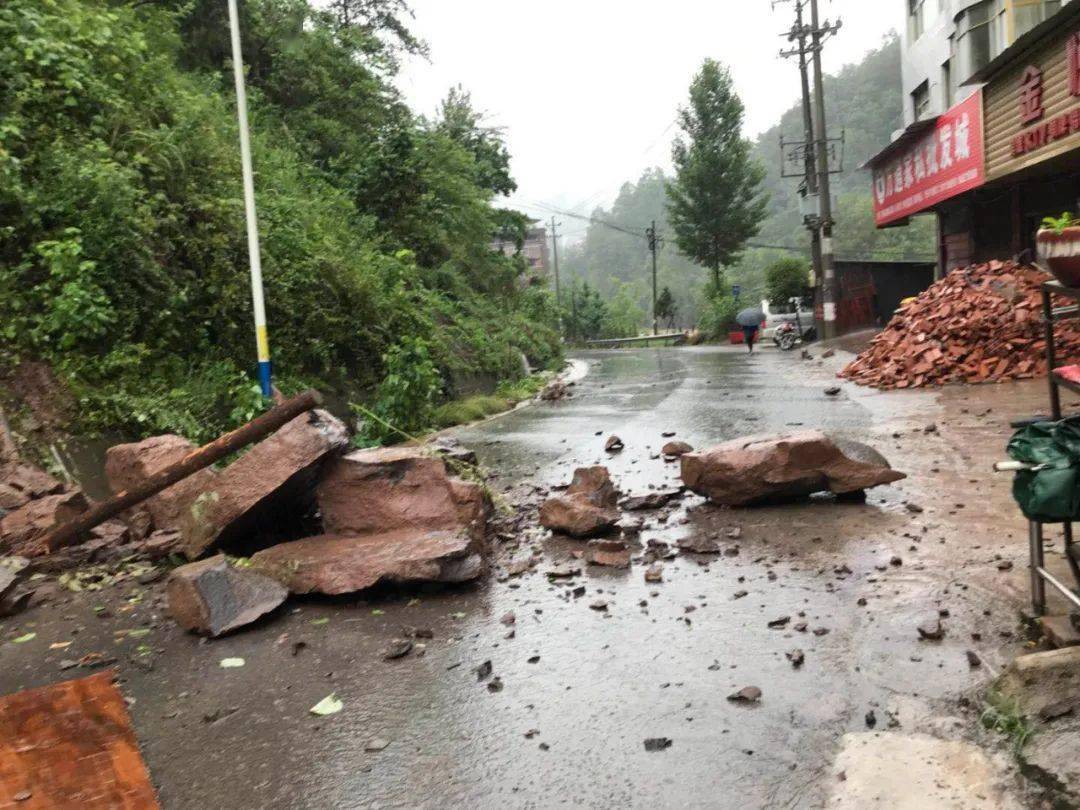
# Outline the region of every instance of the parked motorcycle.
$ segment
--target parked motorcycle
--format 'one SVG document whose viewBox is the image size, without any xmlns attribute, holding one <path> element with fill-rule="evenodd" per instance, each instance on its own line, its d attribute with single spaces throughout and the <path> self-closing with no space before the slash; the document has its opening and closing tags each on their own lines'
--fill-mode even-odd
<svg viewBox="0 0 1080 810">
<path fill-rule="evenodd" d="M 796 324 L 791 322 L 786 322 L 779 325 L 774 332 L 773 339 L 775 345 L 783 351 L 790 351 L 802 344 L 803 340 L 801 333 L 801 328 L 796 326 Z"/>
</svg>

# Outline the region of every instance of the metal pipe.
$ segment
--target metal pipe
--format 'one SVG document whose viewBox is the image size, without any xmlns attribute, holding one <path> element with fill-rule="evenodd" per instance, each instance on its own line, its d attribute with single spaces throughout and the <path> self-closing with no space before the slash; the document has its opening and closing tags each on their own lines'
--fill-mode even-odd
<svg viewBox="0 0 1080 810">
<path fill-rule="evenodd" d="M 1080 597 L 1062 583 L 1054 576 L 1041 567 L 1037 569 L 1038 576 L 1044 579 L 1057 589 L 1060 593 L 1076 607 L 1080 609 Z M 1043 607 L 1045 612 L 1045 594 L 1043 597 Z M 1038 615 L 1042 615 L 1041 611 Z"/>
</svg>

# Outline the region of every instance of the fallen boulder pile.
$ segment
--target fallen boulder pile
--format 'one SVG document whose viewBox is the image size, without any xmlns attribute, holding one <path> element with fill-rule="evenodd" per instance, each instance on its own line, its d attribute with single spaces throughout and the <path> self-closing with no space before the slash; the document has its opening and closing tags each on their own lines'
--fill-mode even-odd
<svg viewBox="0 0 1080 810">
<path fill-rule="evenodd" d="M 906 475 L 892 469 L 886 460 L 872 448 L 860 443 L 833 439 L 818 431 L 802 431 L 783 435 L 747 437 L 730 441 L 703 451 L 685 454 L 681 458 L 681 477 L 687 488 L 721 505 L 740 506 L 795 499 L 820 492 L 848 495 L 903 479 Z"/>
<path fill-rule="evenodd" d="M 882 389 L 901 389 L 952 383 L 980 383 L 1045 376 L 1047 372 L 1041 312 L 1040 285 L 1051 277 L 1036 268 L 1011 262 L 993 261 L 952 271 L 899 310 L 886 327 L 855 360 L 839 374 L 859 384 Z M 1070 322 L 1060 326 L 1057 336 L 1059 350 L 1064 358 L 1080 352 L 1080 330 Z"/>
<path fill-rule="evenodd" d="M 279 425 L 224 468 L 204 467 L 155 492 L 89 530 L 74 534 L 72 543 L 53 549 L 41 538 L 98 508 L 80 491 L 21 461 L 8 439 L 0 443 L 0 615 L 19 609 L 27 602 L 26 576 L 34 571 L 59 572 L 82 563 L 136 559 L 153 561 L 180 554 L 192 561 L 173 570 L 165 586 L 169 612 L 182 627 L 213 637 L 240 628 L 275 610 L 291 594 L 346 594 L 384 583 L 463 582 L 482 576 L 490 501 L 483 487 L 450 474 L 465 470 L 476 457 L 462 446 L 444 440 L 439 446 L 385 448 L 348 453 L 349 435 L 344 424 L 326 411 L 310 407 L 295 417 L 282 416 Z M 162 435 L 108 449 L 105 475 L 118 500 L 149 481 L 190 464 L 203 451 L 179 435 Z"/>
</svg>

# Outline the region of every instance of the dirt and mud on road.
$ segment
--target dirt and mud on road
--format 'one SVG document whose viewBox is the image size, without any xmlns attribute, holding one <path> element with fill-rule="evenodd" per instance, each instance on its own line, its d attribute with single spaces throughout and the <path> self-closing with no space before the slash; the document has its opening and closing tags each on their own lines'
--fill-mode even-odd
<svg viewBox="0 0 1080 810">
<path fill-rule="evenodd" d="M 51 683 L 114 661 L 151 776 L 165 808 L 248 807 L 867 807 L 1038 807 L 1037 786 L 1023 780 L 1003 739 L 979 727 L 983 687 L 1026 645 L 1018 613 L 1026 603 L 1026 527 L 1009 494 L 1010 480 L 988 471 L 1002 455 L 1011 420 L 1038 413 L 1046 393 L 1042 382 L 887 394 L 846 384 L 836 396 L 825 393 L 848 354 L 812 361 L 766 351 L 751 356 L 722 347 L 592 353 L 579 357 L 589 371 L 571 387 L 572 397 L 525 408 L 456 434 L 480 456 L 503 514 L 491 544 L 492 574 L 478 585 L 378 591 L 362 598 L 304 599 L 238 634 L 207 642 L 186 633 L 165 617 L 161 571 L 139 572 L 118 584 L 72 593 L 49 581 L 50 600 L 2 623 L 0 694 Z M 660 455 L 663 444 L 680 440 L 700 449 L 738 436 L 812 427 L 877 447 L 908 479 L 870 491 L 865 505 L 828 500 L 749 509 L 723 509 L 689 494 L 660 509 L 624 513 L 624 524 L 640 521 L 629 568 L 586 564 L 583 541 L 553 538 L 536 521 L 539 504 L 580 467 L 603 463 L 624 497 L 677 488 L 679 466 Z M 321 718 L 309 710 L 333 694 L 342 710 Z M 604 450 L 612 433 L 622 440 L 621 452 Z M 678 550 L 683 546 L 718 550 L 706 555 Z"/>
</svg>

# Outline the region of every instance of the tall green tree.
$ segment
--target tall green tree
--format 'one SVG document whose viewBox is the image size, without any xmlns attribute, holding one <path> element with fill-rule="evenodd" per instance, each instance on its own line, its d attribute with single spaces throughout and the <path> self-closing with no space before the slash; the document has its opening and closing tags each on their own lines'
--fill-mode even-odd
<svg viewBox="0 0 1080 810">
<path fill-rule="evenodd" d="M 505 144 L 503 129 L 485 124 L 486 115 L 473 106 L 471 94 L 460 85 L 452 88 L 441 105 L 437 129 L 474 155 L 477 185 L 496 195 L 508 196 L 518 189 L 511 173 L 509 152 Z"/>
<path fill-rule="evenodd" d="M 691 83 L 689 105 L 681 109 L 678 118 L 682 132 L 673 145 L 673 160 L 676 170 L 675 180 L 668 186 L 669 218 L 680 250 L 711 271 L 715 288 L 720 289 L 721 269 L 737 260 L 747 241 L 758 233 L 767 205 L 767 197 L 760 191 L 766 170 L 751 156 L 752 145 L 742 134 L 744 107 L 736 92 L 728 69 L 715 60 L 707 59 Z"/>
<path fill-rule="evenodd" d="M 677 314 L 678 308 L 670 288 L 665 285 L 659 294 L 656 303 L 656 318 L 660 321 L 666 323 L 668 328 L 673 328 Z"/>
</svg>

